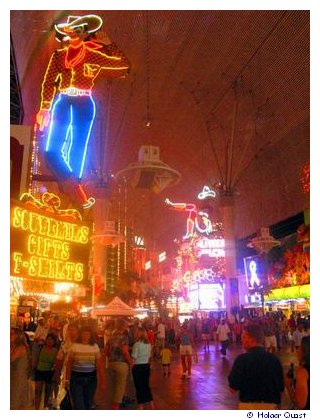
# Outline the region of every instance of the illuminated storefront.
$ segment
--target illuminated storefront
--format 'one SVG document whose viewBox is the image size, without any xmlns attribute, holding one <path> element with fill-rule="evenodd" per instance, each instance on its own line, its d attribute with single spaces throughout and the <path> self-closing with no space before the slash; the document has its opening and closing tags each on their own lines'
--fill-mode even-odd
<svg viewBox="0 0 320 420">
<path fill-rule="evenodd" d="M 244 274 L 241 278 L 240 287 L 239 291 L 241 304 L 246 308 L 258 308 L 262 310 L 283 311 L 288 316 L 292 311 L 307 313 L 310 311 L 310 235 L 309 212 L 308 210 L 303 214 L 299 214 L 290 220 L 290 232 L 287 220 L 271 227 L 276 232 L 282 232 L 286 230 L 287 234 L 278 241 L 278 245 L 272 249 L 272 253 L 253 255 L 243 258 L 243 268 Z M 264 237 L 261 235 L 258 239 L 265 239 L 270 240 L 270 235 Z"/>
<path fill-rule="evenodd" d="M 266 305 L 273 310 L 281 309 L 285 312 L 289 312 L 293 311 L 309 313 L 310 309 L 310 284 L 304 284 L 306 285 L 295 286 L 276 289 L 273 289 L 264 297 Z"/>
<path fill-rule="evenodd" d="M 38 303 L 45 298 L 49 303 L 63 296 L 70 301 L 73 296 L 83 295 L 83 288 L 82 283 L 88 278 L 88 265 L 90 246 L 90 227 L 82 222 L 80 213 L 73 209 L 60 210 L 60 198 L 50 193 L 45 193 L 40 201 L 29 195 L 22 196 L 22 201 L 11 200 L 11 219 L 10 264 L 11 286 L 11 296 L 16 298 L 24 296 L 33 296 Z"/>
</svg>

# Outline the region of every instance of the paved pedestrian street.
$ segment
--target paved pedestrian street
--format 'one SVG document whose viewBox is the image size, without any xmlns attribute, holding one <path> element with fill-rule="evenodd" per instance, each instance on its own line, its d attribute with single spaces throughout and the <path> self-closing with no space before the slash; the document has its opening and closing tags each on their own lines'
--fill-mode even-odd
<svg viewBox="0 0 320 420">
<path fill-rule="evenodd" d="M 238 396 L 233 394 L 229 391 L 227 378 L 235 357 L 243 351 L 240 345 L 232 344 L 227 352 L 227 356 L 223 357 L 220 352 L 220 346 L 216 341 L 213 345 L 211 341 L 210 351 L 205 352 L 200 344 L 198 346 L 198 353 L 199 359 L 198 363 L 193 363 L 192 372 L 192 377 L 189 379 L 182 379 L 182 371 L 178 352 L 174 351 L 171 367 L 171 375 L 163 377 L 161 361 L 157 360 L 152 362 L 151 369 L 151 387 L 156 407 L 159 410 L 237 410 Z M 291 352 L 289 348 L 286 348 L 277 353 L 283 363 L 284 371 L 287 371 L 291 362 L 297 363 L 296 354 Z M 135 404 L 131 402 L 134 398 L 134 387 L 129 379 L 126 393 L 129 402 L 122 407 L 124 409 L 136 409 Z M 106 397 L 97 393 L 96 399 L 97 409 L 108 409 L 110 402 Z M 285 392 L 282 409 L 286 409 L 290 408 L 290 403 Z M 111 385 L 107 377 L 107 389 Z"/>
</svg>

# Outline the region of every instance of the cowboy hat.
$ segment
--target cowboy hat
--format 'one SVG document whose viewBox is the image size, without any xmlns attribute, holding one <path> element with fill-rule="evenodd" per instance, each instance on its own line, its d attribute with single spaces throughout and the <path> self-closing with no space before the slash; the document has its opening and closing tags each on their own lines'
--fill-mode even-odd
<svg viewBox="0 0 320 420">
<path fill-rule="evenodd" d="M 54 25 L 56 32 L 62 35 L 68 35 L 64 31 L 65 28 L 74 28 L 79 27 L 83 25 L 86 25 L 86 32 L 91 33 L 97 32 L 101 27 L 103 22 L 101 18 L 99 16 L 95 15 L 87 15 L 83 16 L 68 16 L 67 22 L 60 23 Z"/>
</svg>

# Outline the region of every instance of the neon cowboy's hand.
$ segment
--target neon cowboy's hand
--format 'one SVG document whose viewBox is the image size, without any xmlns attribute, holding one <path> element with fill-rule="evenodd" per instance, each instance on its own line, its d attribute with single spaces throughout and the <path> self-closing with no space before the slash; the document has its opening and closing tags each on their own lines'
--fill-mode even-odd
<svg viewBox="0 0 320 420">
<path fill-rule="evenodd" d="M 37 115 L 36 118 L 36 120 L 39 125 L 40 131 L 42 131 L 48 126 L 50 119 L 50 111 L 46 110 L 40 110 Z"/>
</svg>

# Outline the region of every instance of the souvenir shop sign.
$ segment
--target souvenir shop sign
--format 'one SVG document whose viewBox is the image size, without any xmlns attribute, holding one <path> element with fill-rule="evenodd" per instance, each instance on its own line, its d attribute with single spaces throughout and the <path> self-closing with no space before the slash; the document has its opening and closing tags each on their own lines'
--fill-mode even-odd
<svg viewBox="0 0 320 420">
<path fill-rule="evenodd" d="M 21 203 L 11 201 L 11 208 L 10 275 L 37 280 L 46 280 L 64 282 L 81 282 L 87 275 L 88 263 L 90 247 L 90 227 L 82 222 L 74 222 L 69 219 L 64 218 L 57 214 L 52 215 L 48 212 L 35 208 L 30 210 Z"/>
</svg>

